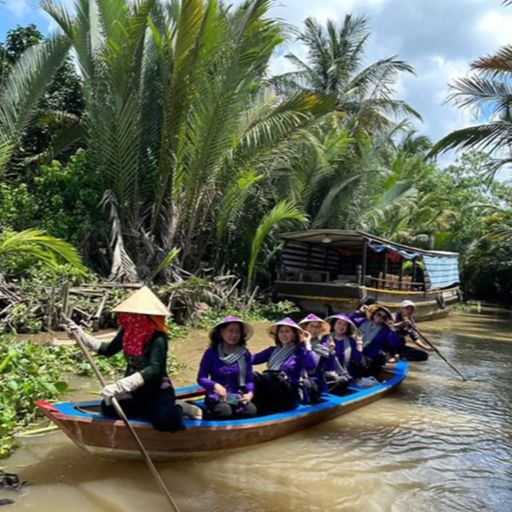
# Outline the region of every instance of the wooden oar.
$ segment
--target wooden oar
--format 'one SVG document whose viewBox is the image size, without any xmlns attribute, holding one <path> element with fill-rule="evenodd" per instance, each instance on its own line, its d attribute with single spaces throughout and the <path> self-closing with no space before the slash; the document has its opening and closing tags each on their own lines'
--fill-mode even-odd
<svg viewBox="0 0 512 512">
<path fill-rule="evenodd" d="M 466 377 L 446 358 L 424 334 L 420 332 L 416 326 L 415 324 L 413 328 L 413 329 L 446 363 L 461 377 L 463 381 L 467 381 Z"/>
<path fill-rule="evenodd" d="M 123 421 L 133 437 L 148 467 L 156 481 L 160 489 L 167 499 L 173 510 L 179 512 L 179 509 L 173 498 L 162 479 L 150 457 L 143 445 L 141 440 L 126 416 L 118 401 L 115 397 L 112 397 L 111 401 L 118 415 Z M 76 341 L 87 359 L 100 383 L 103 388 L 106 384 L 106 382 L 96 365 L 88 349 L 85 345 L 76 329 L 70 331 Z M 66 315 L 62 314 L 62 317 L 66 323 L 70 323 L 72 321 Z"/>
</svg>

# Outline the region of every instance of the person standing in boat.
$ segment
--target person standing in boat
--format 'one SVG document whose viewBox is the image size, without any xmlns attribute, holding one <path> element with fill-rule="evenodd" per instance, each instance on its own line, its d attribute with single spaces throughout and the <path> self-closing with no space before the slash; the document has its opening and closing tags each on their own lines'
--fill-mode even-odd
<svg viewBox="0 0 512 512">
<path fill-rule="evenodd" d="M 393 317 L 390 311 L 385 307 L 379 304 L 373 304 L 368 307 L 366 311 L 367 319 L 360 322 L 358 327 L 362 334 L 363 340 L 363 375 L 368 376 L 374 375 L 387 361 L 389 353 L 393 356 L 398 353 L 400 345 L 400 339 L 396 332 L 392 331 Z"/>
<path fill-rule="evenodd" d="M 144 286 L 113 309 L 120 329 L 112 341 L 103 343 L 83 331 L 73 322 L 66 327 L 71 330 L 78 330 L 81 338 L 86 346 L 100 355 L 110 357 L 122 351 L 127 362 L 127 366 L 124 377 L 111 384 L 106 385 L 102 390 L 103 399 L 101 403 L 102 413 L 107 416 L 118 416 L 111 402 L 115 396 L 128 418 L 148 418 L 157 431 L 175 431 L 184 429 L 182 407 L 175 404 L 175 391 L 166 372 L 168 344 L 166 318 L 170 313 L 166 307 L 148 287 Z"/>
<path fill-rule="evenodd" d="M 234 316 L 228 316 L 212 328 L 209 334 L 210 346 L 205 352 L 201 360 L 197 380 L 198 384 L 206 390 L 205 403 L 210 417 L 220 419 L 252 417 L 256 415 L 257 409 L 253 402 L 254 390 L 254 383 L 251 354 L 246 347 L 246 343 L 252 336 L 254 331 L 251 325 Z"/>
<path fill-rule="evenodd" d="M 342 391 L 348 384 L 350 377 L 348 373 L 338 359 L 335 348 L 335 344 L 330 334 L 330 324 L 313 314 L 309 314 L 304 319 L 299 322 L 299 326 L 310 333 L 310 342 L 316 361 L 316 365 L 315 369 L 309 372 L 309 377 L 313 379 L 321 393 L 326 392 L 334 393 Z"/>
<path fill-rule="evenodd" d="M 299 387 L 301 379 L 305 373 L 315 369 L 316 361 L 309 340 L 309 335 L 291 319 L 287 317 L 271 325 L 267 332 L 275 340 L 275 345 L 253 355 L 252 361 L 254 365 L 267 363 L 267 370 L 261 374 L 255 373 L 255 402 L 261 415 L 293 409 L 300 403 Z"/>
<path fill-rule="evenodd" d="M 336 356 L 338 360 L 351 378 L 357 378 L 361 376 L 361 369 L 363 354 L 363 339 L 362 335 L 348 314 L 339 313 L 331 316 L 326 319 L 330 326 L 331 330 L 331 335 L 334 343 Z"/>
<path fill-rule="evenodd" d="M 426 361 L 430 355 L 426 352 L 430 348 L 422 342 L 415 328 L 415 323 L 412 316 L 416 307 L 414 302 L 410 300 L 405 300 L 400 303 L 400 311 L 394 315 L 394 327 L 400 339 L 400 346 L 398 352 L 399 356 L 410 361 Z M 407 336 L 424 351 L 406 345 L 406 341 Z"/>
</svg>

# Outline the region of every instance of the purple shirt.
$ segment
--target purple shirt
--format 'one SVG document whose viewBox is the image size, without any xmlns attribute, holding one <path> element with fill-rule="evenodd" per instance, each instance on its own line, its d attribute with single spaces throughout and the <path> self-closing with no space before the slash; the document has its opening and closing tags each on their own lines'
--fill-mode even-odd
<svg viewBox="0 0 512 512">
<path fill-rule="evenodd" d="M 370 343 L 365 346 L 363 350 L 363 354 L 371 358 L 377 357 L 380 352 L 398 353 L 401 345 L 400 337 L 385 324 L 382 324 L 381 328 Z M 370 320 L 366 321 L 370 323 Z M 362 321 L 360 325 L 362 325 Z"/>
<path fill-rule="evenodd" d="M 216 395 L 213 390 L 215 384 L 217 383 L 225 387 L 229 393 L 240 393 L 239 374 L 239 367 L 238 362 L 228 365 L 221 361 L 219 357 L 217 347 L 209 347 L 204 353 L 200 363 L 197 380 L 198 384 L 204 388 L 209 395 Z M 246 366 L 245 385 L 247 392 L 254 392 L 254 382 L 251 357 L 250 351 L 246 351 L 244 355 Z"/>
<path fill-rule="evenodd" d="M 290 357 L 281 365 L 280 370 L 286 373 L 291 384 L 296 385 L 300 379 L 307 370 L 314 370 L 316 366 L 316 360 L 312 351 L 306 350 L 304 343 L 299 343 Z M 272 353 L 277 348 L 276 346 L 272 346 L 252 356 L 252 364 L 259 364 L 268 362 Z"/>
</svg>

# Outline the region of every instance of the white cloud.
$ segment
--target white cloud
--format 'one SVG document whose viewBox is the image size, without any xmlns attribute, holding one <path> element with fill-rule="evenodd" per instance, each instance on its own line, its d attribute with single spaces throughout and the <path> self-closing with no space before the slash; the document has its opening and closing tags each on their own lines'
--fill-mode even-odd
<svg viewBox="0 0 512 512">
<path fill-rule="evenodd" d="M 494 10 L 487 13 L 479 20 L 475 31 L 482 37 L 491 38 L 496 46 L 499 46 L 511 43 L 512 37 L 512 15 L 506 15 L 502 12 L 499 12 Z"/>
<path fill-rule="evenodd" d="M 31 7 L 28 0 L 8 0 L 5 5 L 5 7 L 18 21 L 24 16 L 30 13 Z"/>
</svg>

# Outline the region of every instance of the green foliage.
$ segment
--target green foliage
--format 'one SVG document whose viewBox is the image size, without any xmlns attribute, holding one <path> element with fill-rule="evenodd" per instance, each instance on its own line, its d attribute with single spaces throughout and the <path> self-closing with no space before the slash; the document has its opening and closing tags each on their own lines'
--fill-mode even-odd
<svg viewBox="0 0 512 512">
<path fill-rule="evenodd" d="M 85 151 L 79 150 L 65 165 L 55 160 L 50 163 L 39 168 L 33 179 L 33 198 L 37 205 L 34 221 L 43 229 L 54 236 L 62 238 L 78 247 L 82 246 L 94 228 L 98 226 L 102 218 L 102 213 L 99 205 L 101 198 L 99 190 L 100 177 L 91 167 Z"/>
<path fill-rule="evenodd" d="M 0 459 L 9 455 L 17 445 L 12 434 L 38 419 L 34 402 L 38 400 L 54 400 L 60 398 L 68 389 L 67 376 L 71 373 L 92 377 L 93 373 L 87 361 L 77 346 L 53 347 L 42 346 L 29 341 L 17 342 L 12 338 L 0 338 Z M 121 353 L 109 358 L 93 355 L 98 368 L 109 381 L 122 377 L 127 364 Z M 169 354 L 167 368 L 170 375 L 182 369 L 182 365 L 173 355 Z M 174 337 L 178 336 L 174 327 Z"/>
<path fill-rule="evenodd" d="M 251 282 L 254 276 L 256 261 L 262 245 L 267 236 L 271 230 L 281 223 L 293 221 L 300 224 L 304 224 L 308 218 L 292 203 L 286 201 L 282 201 L 275 206 L 261 221 L 255 232 L 251 247 L 251 254 L 248 269 L 248 281 Z"/>
<path fill-rule="evenodd" d="M 22 181 L 0 184 L 0 226 L 4 229 L 8 228 L 16 231 L 20 231 L 37 227 L 56 237 L 66 240 L 76 247 L 80 247 L 87 258 L 92 259 L 89 242 L 96 237 L 101 237 L 101 224 L 103 216 L 100 208 L 99 183 L 100 177 L 91 168 L 85 151 L 80 150 L 65 164 L 54 161 L 37 169 L 28 181 Z M 25 258 L 13 258 L 7 267 L 11 275 L 18 276 L 24 273 L 31 262 Z"/>
<path fill-rule="evenodd" d="M 292 313 L 297 311 L 297 307 L 292 303 L 288 301 L 281 301 L 274 304 L 269 300 L 264 302 L 261 301 L 255 304 L 247 311 L 234 308 L 213 308 L 202 314 L 197 320 L 193 322 L 194 327 L 202 329 L 209 329 L 214 325 L 220 322 L 225 316 L 236 316 L 247 321 L 256 321 L 260 322 L 269 321 L 276 321 L 285 317 Z"/>
<path fill-rule="evenodd" d="M 0 458 L 7 456 L 16 444 L 11 435 L 16 430 L 34 421 L 36 417 L 34 401 L 39 400 L 50 400 L 58 398 L 68 387 L 63 377 L 63 372 L 70 368 L 70 361 L 63 350 L 52 350 L 30 342 L 18 343 L 11 339 L 2 338 L 0 344 Z"/>
</svg>

